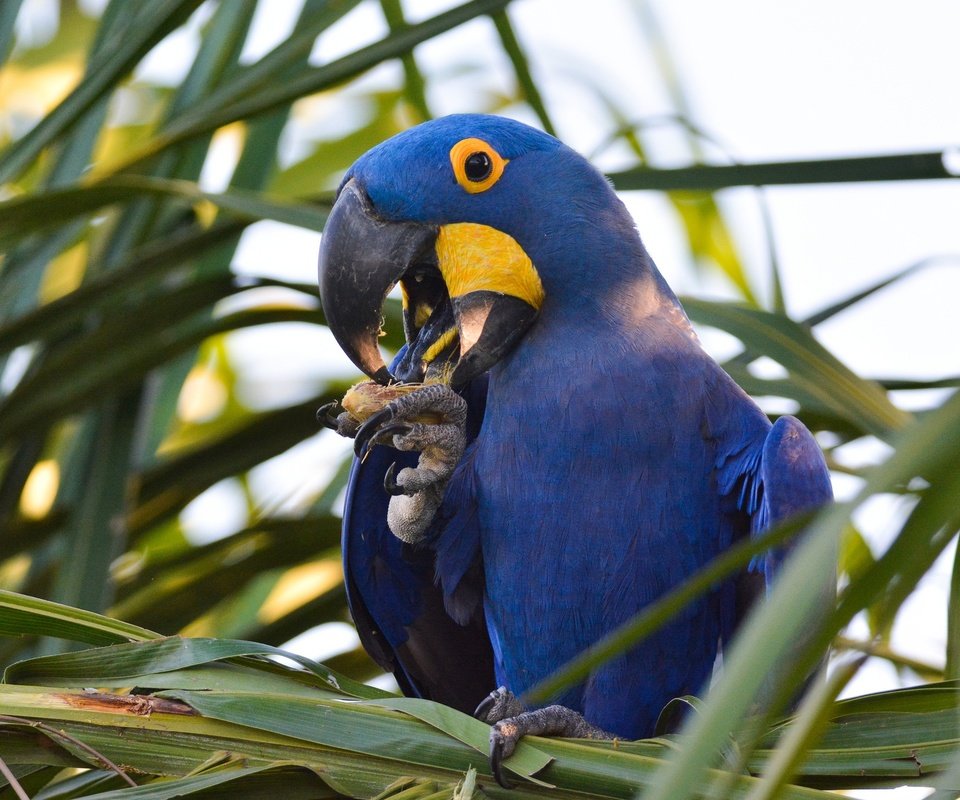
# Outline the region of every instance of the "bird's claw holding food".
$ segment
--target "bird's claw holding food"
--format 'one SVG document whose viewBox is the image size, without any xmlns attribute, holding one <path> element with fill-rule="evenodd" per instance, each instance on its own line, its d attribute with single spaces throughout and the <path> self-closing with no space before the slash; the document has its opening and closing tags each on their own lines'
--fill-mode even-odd
<svg viewBox="0 0 960 800">
<path fill-rule="evenodd" d="M 392 497 L 388 510 L 388 526 L 402 540 L 413 543 L 422 539 L 440 505 L 447 483 L 462 455 L 465 445 L 466 402 L 454 391 L 444 384 L 429 384 L 394 399 L 363 422 L 355 434 L 355 452 L 361 460 L 376 445 L 386 445 L 404 451 L 420 453 L 417 467 L 398 470 L 392 464 L 384 478 L 384 488 Z"/>
</svg>

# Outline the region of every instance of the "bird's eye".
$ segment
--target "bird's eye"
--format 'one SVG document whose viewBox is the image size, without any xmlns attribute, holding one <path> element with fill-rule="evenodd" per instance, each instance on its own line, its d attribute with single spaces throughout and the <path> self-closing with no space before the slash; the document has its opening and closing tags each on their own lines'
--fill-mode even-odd
<svg viewBox="0 0 960 800">
<path fill-rule="evenodd" d="M 450 151 L 451 162 L 457 183 L 469 193 L 474 194 L 486 191 L 499 180 L 508 161 L 502 157 L 488 143 L 476 138 L 467 138 L 457 143 Z"/>
<path fill-rule="evenodd" d="M 467 178 L 473 182 L 480 182 L 486 179 L 491 173 L 493 169 L 493 165 L 489 156 L 484 151 L 478 151 L 468 156 L 464 165 L 464 171 Z"/>
</svg>

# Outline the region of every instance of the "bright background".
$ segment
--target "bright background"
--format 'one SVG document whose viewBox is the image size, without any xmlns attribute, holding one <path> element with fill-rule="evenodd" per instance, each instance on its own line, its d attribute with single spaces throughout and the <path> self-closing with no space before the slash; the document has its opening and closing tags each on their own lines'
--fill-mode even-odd
<svg viewBox="0 0 960 800">
<path fill-rule="evenodd" d="M 913 3 L 814 0 L 803 4 L 768 3 L 761 0 L 630 2 L 626 0 L 516 0 L 509 11 L 561 138 L 610 172 L 636 162 L 623 143 L 610 143 L 612 111 L 625 122 L 650 124 L 644 142 L 654 166 L 686 165 L 694 156 L 720 164 L 949 149 L 950 167 L 960 174 L 960 111 L 955 80 L 960 73 L 960 5 L 952 0 L 919 0 Z M 960 181 L 727 189 L 716 196 L 760 301 L 769 302 L 771 248 L 779 260 L 788 312 L 799 319 L 913 264 L 927 263 L 912 276 L 816 329 L 821 341 L 855 371 L 868 377 L 931 378 L 960 375 L 960 224 Z M 310 398 L 326 380 L 352 370 L 325 329 L 289 322 L 231 333 L 225 341 L 238 381 L 235 392 L 249 409 L 273 408 Z M 427 100 L 434 115 L 475 110 L 513 93 L 513 73 L 488 20 L 478 19 L 418 48 L 417 59 L 428 79 Z M 676 213 L 662 194 L 629 191 L 622 195 L 660 269 L 678 294 L 736 298 L 732 285 L 716 271 L 694 261 Z M 371 91 L 397 89 L 404 80 L 398 61 L 380 66 L 342 90 L 297 101 L 286 135 L 286 164 L 298 160 L 317 142 L 354 129 L 370 111 L 365 99 Z M 321 433 L 251 472 L 248 487 L 260 511 L 296 510 L 324 486 L 348 447 L 331 433 Z M 237 273 L 313 282 L 319 234 L 264 221 L 247 230 L 233 263 Z M 892 638 L 893 648 L 942 667 L 951 549 L 900 613 Z M 249 500 L 235 480 L 227 480 L 206 491 L 185 510 L 180 521 L 192 542 L 212 542 L 246 525 Z M 377 3 L 366 2 L 319 38 L 311 60 L 319 65 L 388 32 Z M 207 10 L 201 9 L 186 29 L 168 38 L 137 70 L 139 80 L 174 86 L 189 68 Z M 289 34 L 301 2 L 273 0 L 262 5 L 244 56 L 252 62 Z M 879 497 L 856 520 L 876 553 L 882 552 L 906 510 L 902 499 Z M 200 181 L 210 191 L 224 189 L 239 149 L 230 129 L 219 132 Z M 18 22 L 23 43 L 40 43 L 54 32 L 55 0 L 28 0 Z M 330 623 L 290 646 L 320 660 L 356 641 L 347 625 Z M 893 687 L 912 678 L 874 658 L 847 689 L 848 694 Z M 183 390 L 181 416 L 200 419 L 216 410 L 217 387 L 196 383 Z M 878 460 L 887 448 L 875 440 L 861 440 L 835 452 L 838 461 L 855 467 Z M 454 3 L 408 0 L 404 5 L 410 21 L 423 20 Z M 720 359 L 737 351 L 732 338 L 715 331 L 704 331 L 704 345 Z M 500 112 L 537 125 L 528 107 L 509 103 Z M 837 473 L 837 497 L 849 497 L 860 480 Z M 708 136 L 695 140 L 675 121 L 678 114 Z M 781 400 L 763 404 L 770 411 L 790 410 Z M 98 14 L 104 2 L 90 0 L 82 6 Z M 251 299 L 235 298 L 224 303 L 224 311 Z M 757 366 L 772 375 L 780 368 L 772 363 Z M 273 290 L 279 302 L 291 302 L 283 290 Z M 865 625 L 857 624 L 851 633 L 866 637 Z M 932 391 L 920 403 L 940 398 Z"/>
</svg>

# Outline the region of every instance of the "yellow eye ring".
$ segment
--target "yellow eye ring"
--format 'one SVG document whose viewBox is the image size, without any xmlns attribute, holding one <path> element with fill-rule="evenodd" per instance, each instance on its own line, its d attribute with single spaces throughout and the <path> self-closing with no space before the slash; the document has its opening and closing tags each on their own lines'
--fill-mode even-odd
<svg viewBox="0 0 960 800">
<path fill-rule="evenodd" d="M 456 180 L 465 191 L 472 194 L 485 191 L 495 184 L 501 177 L 508 160 L 501 157 L 499 153 L 487 143 L 477 138 L 466 138 L 457 143 L 450 151 L 450 158 Z"/>
</svg>

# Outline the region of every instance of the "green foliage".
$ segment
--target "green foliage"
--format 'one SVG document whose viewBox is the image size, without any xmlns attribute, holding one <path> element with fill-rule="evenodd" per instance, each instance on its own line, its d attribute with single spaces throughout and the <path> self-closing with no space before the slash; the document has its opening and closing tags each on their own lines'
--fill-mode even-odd
<svg viewBox="0 0 960 800">
<path fill-rule="evenodd" d="M 64 0 L 58 33 L 40 48 L 15 47 L 16 2 L 0 2 L 0 86 L 19 86 L 44 98 L 45 113 L 0 132 L 0 636 L 0 661 L 7 671 L 0 693 L 0 797 L 181 796 L 436 798 L 506 796 L 486 767 L 486 725 L 430 703 L 401 699 L 362 683 L 379 672 L 359 648 L 340 653 L 325 667 L 303 658 L 279 661 L 277 646 L 320 623 L 348 620 L 339 564 L 336 500 L 345 482 L 345 463 L 331 464 L 331 477 L 279 511 L 256 505 L 249 474 L 318 434 L 314 409 L 341 394 L 355 376 L 304 377 L 301 397 L 262 409 L 245 402 L 230 335 L 287 323 L 324 328 L 313 287 L 235 273 L 230 266 L 246 227 L 263 219 L 321 231 L 338 176 L 360 152 L 430 114 L 430 80 L 414 48 L 478 17 L 488 24 L 516 81 L 508 97 L 489 90 L 486 112 L 521 103 L 550 131 L 552 114 L 506 0 L 471 0 L 412 23 L 399 0 L 381 1 L 384 37 L 319 66 L 307 60 L 316 40 L 353 12 L 359 0 L 307 0 L 291 35 L 253 63 L 240 59 L 257 4 L 192 0 L 111 1 L 99 20 Z M 934 783 L 956 761 L 958 688 L 953 681 L 839 702 L 834 698 L 861 662 L 857 658 L 809 689 L 794 717 L 783 717 L 788 695 L 829 646 L 880 657 L 932 679 L 939 669 L 890 650 L 888 636 L 898 610 L 959 528 L 960 403 L 953 394 L 919 415 L 902 410 L 889 392 L 956 388 L 956 375 L 924 382 L 860 377 L 817 341 L 815 327 L 924 266 L 913 266 L 801 321 L 787 317 L 775 272 L 772 308 L 763 307 L 713 190 L 732 185 L 946 177 L 939 153 L 898 158 L 650 169 L 643 126 L 631 126 L 597 86 L 614 139 L 623 139 L 637 163 L 611 176 L 617 188 L 666 190 L 696 263 L 724 275 L 741 302 L 683 299 L 694 322 L 731 333 L 744 347 L 723 365 L 750 394 L 789 399 L 829 448 L 875 436 L 892 446 L 880 464 L 850 470 L 862 487 L 852 499 L 804 522 L 810 530 L 769 603 L 752 618 L 715 688 L 678 737 L 635 743 L 527 742 L 508 763 L 519 783 L 512 796 L 678 797 L 825 797 L 824 788 Z M 796 535 L 799 523 L 732 551 L 555 675 L 542 694 L 644 639 L 683 604 L 772 542 Z M 239 489 L 249 508 L 234 532 L 212 543 L 191 542 L 180 514 L 198 496 L 226 480 Z M 131 71 L 155 45 L 186 23 L 200 42 L 190 72 L 173 88 L 151 84 Z M 881 493 L 904 495 L 904 518 L 887 552 L 874 555 L 850 517 Z M 338 129 L 302 143 L 292 164 L 280 144 L 315 102 L 338 104 Z M 960 568 L 951 588 L 947 678 L 960 675 Z M 840 549 L 843 587 L 833 613 L 817 615 L 816 590 Z M 361 89 L 350 81 L 392 58 L 403 64 L 403 86 Z M 226 186 L 211 191 L 202 171 L 222 158 L 224 144 L 236 151 Z M 757 717 L 754 699 L 772 670 L 784 677 L 765 714 Z M 845 625 L 865 610 L 873 640 L 844 638 Z M 763 355 L 784 367 L 783 377 L 759 378 L 751 367 Z M 386 347 L 398 344 L 397 307 L 388 308 Z M 785 667 L 782 656 L 802 631 L 807 648 Z M 665 66 L 664 82 L 683 113 L 676 76 Z M 958 789 L 955 769 L 942 778 L 944 789 Z"/>
<path fill-rule="evenodd" d="M 400 795 L 451 797 L 466 772 L 491 796 L 507 795 L 492 782 L 486 757 L 488 726 L 451 709 L 422 700 L 392 697 L 297 656 L 297 669 L 267 659 L 283 653 L 265 645 L 221 639 L 188 639 L 137 634 L 109 619 L 8 593 L 0 594 L 0 622 L 8 633 L 33 633 L 53 617 L 72 623 L 61 633 L 86 642 L 112 631 L 117 640 L 131 637 L 137 640 L 20 662 L 6 669 L 6 690 L 0 694 L 0 722 L 10 734 L 4 755 L 12 765 L 29 764 L 44 750 L 42 764 L 84 764 L 98 770 L 119 764 L 142 779 L 157 776 L 129 794 L 162 797 L 200 793 L 227 780 L 247 796 L 247 778 L 267 771 L 259 779 L 279 792 L 294 765 L 306 769 L 316 793 L 366 798 Z M 824 733 L 817 749 L 803 754 L 796 766 L 803 783 L 852 787 L 910 780 L 919 761 L 932 773 L 949 767 L 960 737 L 955 720 L 960 693 L 953 683 L 860 698 L 831 705 L 822 726 Z M 520 783 L 510 796 L 566 796 L 623 797 L 655 784 L 675 744 L 668 741 L 581 744 L 530 738 L 506 763 Z M 783 752 L 775 748 L 783 732 L 796 730 L 788 719 L 772 727 L 746 762 L 751 772 L 761 772 Z M 764 780 L 716 771 L 710 777 L 728 782 L 725 797 L 752 797 L 763 791 Z M 777 785 L 777 796 L 787 798 L 830 797 L 816 789 Z M 119 693 L 95 693 L 79 688 L 91 682 L 103 689 L 126 689 Z M 128 693 L 131 686 L 149 688 L 150 695 Z"/>
</svg>

